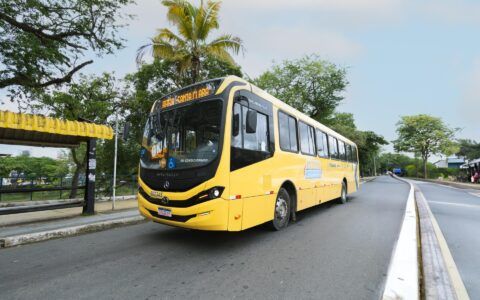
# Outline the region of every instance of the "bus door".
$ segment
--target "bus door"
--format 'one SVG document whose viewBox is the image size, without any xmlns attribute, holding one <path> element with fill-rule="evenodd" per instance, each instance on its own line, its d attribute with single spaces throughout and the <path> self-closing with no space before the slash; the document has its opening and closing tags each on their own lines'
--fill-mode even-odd
<svg viewBox="0 0 480 300">
<path fill-rule="evenodd" d="M 274 147 L 272 105 L 259 97 L 247 91 L 241 91 L 236 94 L 232 117 L 231 157 L 230 164 L 230 193 L 231 197 L 235 196 L 238 200 L 243 199 L 242 229 L 248 228 L 273 219 L 275 196 L 272 192 L 272 174 L 274 167 L 268 158 L 273 156 Z"/>
</svg>

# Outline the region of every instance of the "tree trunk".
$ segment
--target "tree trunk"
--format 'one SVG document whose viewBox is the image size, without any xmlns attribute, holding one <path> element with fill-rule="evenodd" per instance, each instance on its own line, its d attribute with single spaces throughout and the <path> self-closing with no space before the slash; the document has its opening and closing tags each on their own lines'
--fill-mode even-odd
<svg viewBox="0 0 480 300">
<path fill-rule="evenodd" d="M 427 158 L 423 158 L 423 164 L 424 174 L 424 178 L 426 179 L 428 178 L 427 173 L 427 162 L 428 162 Z"/>
<path fill-rule="evenodd" d="M 200 66 L 200 58 L 196 57 L 193 57 L 192 60 L 192 70 L 191 68 L 192 84 L 193 84 L 197 82 L 199 76 Z"/>
<path fill-rule="evenodd" d="M 72 199 L 77 198 L 78 184 L 80 172 L 84 169 L 86 162 L 86 154 L 85 157 L 81 160 L 80 161 L 77 157 L 77 153 L 75 148 L 72 148 L 71 151 L 73 160 L 76 166 L 76 168 L 74 174 L 72 178 L 72 184 L 70 193 L 69 198 Z"/>
</svg>

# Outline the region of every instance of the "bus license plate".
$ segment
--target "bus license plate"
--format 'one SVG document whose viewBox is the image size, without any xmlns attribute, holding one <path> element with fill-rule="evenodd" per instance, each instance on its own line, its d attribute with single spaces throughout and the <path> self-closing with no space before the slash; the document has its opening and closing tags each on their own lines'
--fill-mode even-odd
<svg viewBox="0 0 480 300">
<path fill-rule="evenodd" d="M 172 213 L 170 209 L 160 208 L 158 208 L 158 213 L 160 216 L 171 217 L 172 217 Z"/>
</svg>

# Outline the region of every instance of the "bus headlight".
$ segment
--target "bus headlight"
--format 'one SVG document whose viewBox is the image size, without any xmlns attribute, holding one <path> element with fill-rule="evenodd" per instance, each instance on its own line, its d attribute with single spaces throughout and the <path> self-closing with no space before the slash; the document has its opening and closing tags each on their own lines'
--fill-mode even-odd
<svg viewBox="0 0 480 300">
<path fill-rule="evenodd" d="M 224 189 L 224 187 L 214 187 L 208 190 L 208 195 L 210 199 L 212 199 L 219 198 L 221 195 Z"/>
</svg>

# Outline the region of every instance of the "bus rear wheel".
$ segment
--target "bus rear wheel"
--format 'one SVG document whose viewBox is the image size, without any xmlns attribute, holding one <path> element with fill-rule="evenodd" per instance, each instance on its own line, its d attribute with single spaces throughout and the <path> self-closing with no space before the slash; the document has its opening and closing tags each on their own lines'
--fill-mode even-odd
<svg viewBox="0 0 480 300">
<path fill-rule="evenodd" d="M 277 231 L 281 230 L 288 226 L 289 220 L 290 220 L 291 200 L 290 196 L 286 189 L 282 188 L 278 192 L 277 196 L 274 209 L 274 217 L 271 223 L 272 228 Z"/>
<path fill-rule="evenodd" d="M 345 181 L 343 181 L 342 184 L 341 194 L 339 199 L 340 201 L 340 203 L 345 204 L 347 203 L 347 187 Z"/>
</svg>

